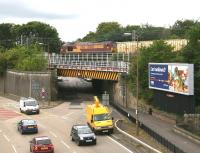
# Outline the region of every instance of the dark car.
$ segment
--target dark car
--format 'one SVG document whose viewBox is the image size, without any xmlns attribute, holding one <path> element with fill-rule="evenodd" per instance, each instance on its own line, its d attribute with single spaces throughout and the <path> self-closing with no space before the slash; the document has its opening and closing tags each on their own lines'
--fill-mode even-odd
<svg viewBox="0 0 200 153">
<path fill-rule="evenodd" d="M 54 147 L 50 139 L 46 136 L 40 136 L 42 137 L 37 137 L 33 138 L 30 142 L 30 152 L 37 153 L 54 153 Z"/>
<path fill-rule="evenodd" d="M 72 141 L 75 141 L 79 146 L 83 144 L 89 143 L 94 144 L 96 144 L 96 137 L 94 133 L 92 131 L 89 126 L 85 125 L 73 125 L 72 129 L 71 130 L 71 135 L 70 133 Z"/>
<path fill-rule="evenodd" d="M 29 119 L 24 119 L 19 122 L 18 123 L 17 127 L 19 132 L 22 134 L 27 133 L 38 133 L 38 129 L 37 122 L 35 120 Z"/>
</svg>

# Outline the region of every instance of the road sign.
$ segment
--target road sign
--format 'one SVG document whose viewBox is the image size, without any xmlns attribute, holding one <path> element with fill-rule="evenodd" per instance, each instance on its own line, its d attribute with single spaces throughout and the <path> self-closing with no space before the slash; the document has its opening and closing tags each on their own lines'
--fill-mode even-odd
<svg viewBox="0 0 200 153">
<path fill-rule="evenodd" d="M 102 94 L 102 104 L 106 106 L 109 105 L 109 94 L 107 94 L 106 90 L 104 94 Z"/>
</svg>

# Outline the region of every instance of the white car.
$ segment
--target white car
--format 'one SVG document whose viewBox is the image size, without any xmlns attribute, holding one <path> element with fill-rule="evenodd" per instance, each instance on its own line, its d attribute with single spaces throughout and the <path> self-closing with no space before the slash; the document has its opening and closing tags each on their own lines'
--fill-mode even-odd
<svg viewBox="0 0 200 153">
<path fill-rule="evenodd" d="M 24 112 L 24 113 L 28 114 L 32 113 L 30 114 L 34 113 L 39 114 L 40 110 L 39 109 L 39 104 L 36 99 L 29 97 L 28 98 L 22 97 L 20 100 L 20 112 Z"/>
</svg>

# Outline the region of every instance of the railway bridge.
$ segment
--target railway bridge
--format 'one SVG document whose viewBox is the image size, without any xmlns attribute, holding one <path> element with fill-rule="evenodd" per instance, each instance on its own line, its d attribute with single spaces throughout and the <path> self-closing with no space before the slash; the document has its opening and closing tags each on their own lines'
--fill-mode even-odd
<svg viewBox="0 0 200 153">
<path fill-rule="evenodd" d="M 63 55 L 61 54 L 51 54 L 47 55 L 47 56 L 49 63 L 49 68 L 52 69 L 57 69 L 57 76 L 74 77 L 86 78 L 104 80 L 110 80 L 117 81 L 119 78 L 119 74 L 123 73 L 127 74 L 129 69 L 130 54 L 124 53 L 95 53 L 91 52 L 93 53 L 68 53 Z"/>
</svg>

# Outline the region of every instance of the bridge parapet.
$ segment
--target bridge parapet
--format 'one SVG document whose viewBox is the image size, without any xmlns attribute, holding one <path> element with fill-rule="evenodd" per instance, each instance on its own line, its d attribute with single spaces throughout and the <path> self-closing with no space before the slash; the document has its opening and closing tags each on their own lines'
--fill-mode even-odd
<svg viewBox="0 0 200 153">
<path fill-rule="evenodd" d="M 70 53 L 72 54 L 61 55 L 57 54 L 51 55 L 49 55 L 49 66 L 50 68 L 54 68 L 61 69 L 59 68 L 66 69 L 86 70 L 101 71 L 115 72 L 122 73 L 128 73 L 129 67 L 129 55 L 120 53 L 121 54 L 102 53 L 83 53 L 79 54 L 75 53 L 75 54 Z"/>
</svg>

